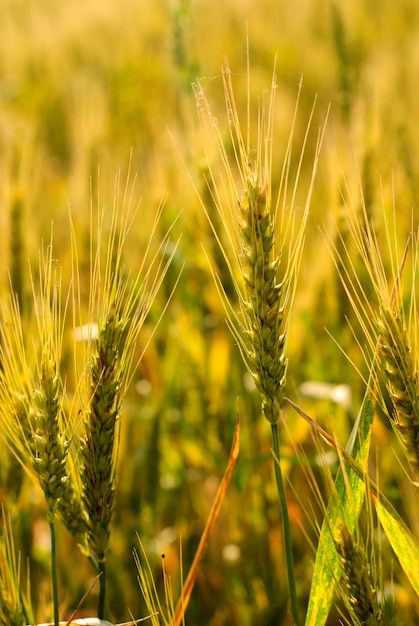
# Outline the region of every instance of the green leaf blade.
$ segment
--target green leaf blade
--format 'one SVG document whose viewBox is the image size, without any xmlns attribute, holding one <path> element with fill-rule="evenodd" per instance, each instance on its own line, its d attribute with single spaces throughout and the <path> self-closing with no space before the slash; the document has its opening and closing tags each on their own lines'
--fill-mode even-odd
<svg viewBox="0 0 419 626">
<path fill-rule="evenodd" d="M 401 520 L 390 512 L 388 507 L 381 503 L 379 499 L 373 497 L 373 499 L 380 522 L 393 549 L 402 567 L 415 591 L 419 596 L 419 544 L 415 538 Z"/>
</svg>

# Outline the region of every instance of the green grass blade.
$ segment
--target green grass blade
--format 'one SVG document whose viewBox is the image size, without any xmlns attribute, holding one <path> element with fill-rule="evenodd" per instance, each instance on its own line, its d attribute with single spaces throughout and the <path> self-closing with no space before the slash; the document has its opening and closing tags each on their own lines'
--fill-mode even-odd
<svg viewBox="0 0 419 626">
<path fill-rule="evenodd" d="M 398 516 L 392 514 L 388 507 L 377 498 L 372 496 L 380 522 L 393 549 L 402 567 L 415 591 L 419 596 L 419 545 L 417 541 Z"/>
<path fill-rule="evenodd" d="M 333 538 L 334 533 L 341 527 L 343 521 L 349 532 L 353 533 L 361 510 L 365 495 L 365 485 L 362 479 L 346 465 L 345 472 L 340 470 L 337 476 L 335 484 L 335 490 L 330 500 L 322 527 L 316 558 L 305 624 L 309 626 L 321 626 L 325 624 L 333 601 L 335 587 L 340 576 L 341 569 Z M 369 455 L 370 435 L 374 412 L 373 398 L 370 390 L 366 392 L 360 412 L 354 425 L 347 449 L 350 453 L 360 468 L 365 469 Z"/>
</svg>

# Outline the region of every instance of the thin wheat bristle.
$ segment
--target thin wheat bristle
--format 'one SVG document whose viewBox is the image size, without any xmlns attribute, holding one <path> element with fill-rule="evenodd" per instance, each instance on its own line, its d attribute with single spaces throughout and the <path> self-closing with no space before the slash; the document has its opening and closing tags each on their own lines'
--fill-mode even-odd
<svg viewBox="0 0 419 626">
<path fill-rule="evenodd" d="M 31 611 L 27 602 L 27 598 L 21 587 L 20 572 L 20 562 L 16 554 L 11 524 L 10 519 L 7 519 L 4 510 L 2 512 L 3 521 L 2 532 L 2 540 L 0 543 L 0 626 L 24 626 L 28 620 L 28 615 Z"/>
<path fill-rule="evenodd" d="M 391 416 L 393 425 L 398 435 L 412 471 L 414 485 L 419 486 L 419 395 L 418 374 L 411 348 L 409 344 L 408 333 L 402 315 L 398 315 L 390 308 L 383 308 L 377 321 L 378 328 L 380 335 L 380 351 L 383 359 L 386 384 L 389 393 L 393 408 Z"/>
<path fill-rule="evenodd" d="M 371 573 L 371 569 L 363 546 L 355 541 L 345 526 L 341 531 L 341 538 L 335 542 L 339 556 L 343 571 L 343 579 L 347 588 L 348 600 L 352 608 L 359 623 L 363 626 L 370 626 L 381 622 L 382 613 L 377 598 L 377 591 L 373 583 Z"/>
</svg>

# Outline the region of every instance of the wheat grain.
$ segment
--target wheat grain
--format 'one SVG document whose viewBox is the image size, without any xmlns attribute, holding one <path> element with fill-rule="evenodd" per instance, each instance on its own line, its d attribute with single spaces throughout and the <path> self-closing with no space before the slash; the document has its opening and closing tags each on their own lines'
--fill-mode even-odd
<svg viewBox="0 0 419 626">
<path fill-rule="evenodd" d="M 77 484 L 81 481 L 69 471 L 67 462 L 67 481 L 62 494 L 58 502 L 58 512 L 61 519 L 69 532 L 75 539 L 82 552 L 89 555 L 87 518 L 87 514 L 83 504 L 81 484 Z"/>
</svg>

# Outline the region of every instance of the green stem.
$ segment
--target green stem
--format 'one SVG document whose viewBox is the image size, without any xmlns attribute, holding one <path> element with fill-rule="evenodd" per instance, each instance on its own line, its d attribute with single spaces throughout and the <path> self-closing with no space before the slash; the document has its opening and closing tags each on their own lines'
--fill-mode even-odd
<svg viewBox="0 0 419 626">
<path fill-rule="evenodd" d="M 56 550 L 56 538 L 54 516 L 52 512 L 49 522 L 51 542 L 51 566 L 52 588 L 53 598 L 54 620 L 54 626 L 59 626 L 59 613 L 58 590 L 57 565 Z"/>
<path fill-rule="evenodd" d="M 99 620 L 103 620 L 105 616 L 105 610 L 106 588 L 106 564 L 105 559 L 98 560 L 99 577 L 100 575 L 99 582 L 99 589 L 98 612 L 98 616 Z"/>
<path fill-rule="evenodd" d="M 300 626 L 300 621 L 298 611 L 298 607 L 295 578 L 292 549 L 291 530 L 288 507 L 285 490 L 280 461 L 280 448 L 278 428 L 277 423 L 271 424 L 274 458 L 275 475 L 281 510 L 283 530 L 283 537 L 286 560 L 290 598 L 291 608 L 292 615 L 296 626 Z"/>
</svg>

